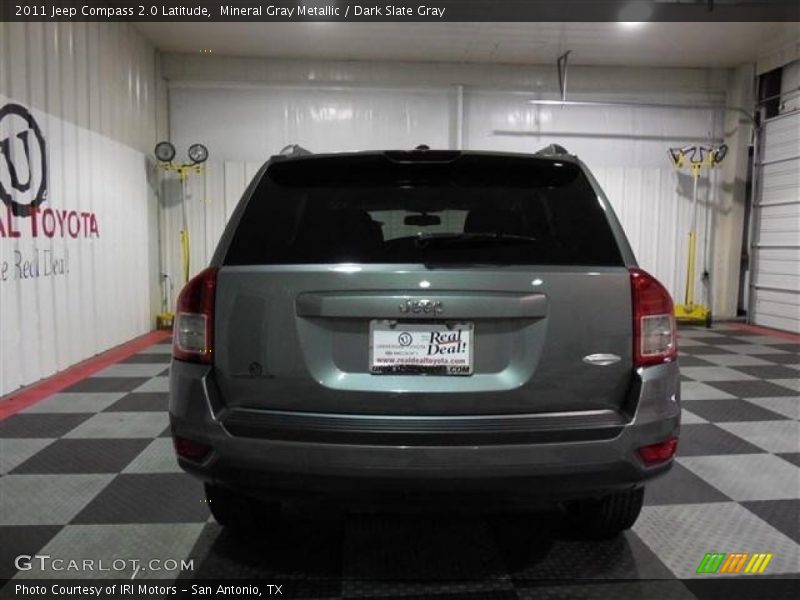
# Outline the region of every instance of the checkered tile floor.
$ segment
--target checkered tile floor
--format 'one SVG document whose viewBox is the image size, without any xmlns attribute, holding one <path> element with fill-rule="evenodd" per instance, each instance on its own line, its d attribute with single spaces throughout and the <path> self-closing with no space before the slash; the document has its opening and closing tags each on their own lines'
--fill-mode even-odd
<svg viewBox="0 0 800 600">
<path fill-rule="evenodd" d="M 572 535 L 556 512 L 492 515 L 290 514 L 268 538 L 244 542 L 231 537 L 210 519 L 200 483 L 178 470 L 168 433 L 167 403 L 169 345 L 157 344 L 0 423 L 0 579 L 21 578 L 132 576 L 132 571 L 86 574 L 37 569 L 17 573 L 12 560 L 19 554 L 47 554 L 68 559 L 193 559 L 193 578 L 258 578 L 267 583 L 281 584 L 297 598 L 388 597 L 561 598 L 693 598 L 694 571 L 706 552 L 773 552 L 768 572 L 775 576 L 800 575 L 800 361 L 798 344 L 720 326 L 713 329 L 683 328 L 680 339 L 684 414 L 679 456 L 670 474 L 649 486 L 644 510 L 633 530 L 612 541 L 592 542 Z M 143 574 L 147 578 L 176 578 L 176 570 Z M 575 580 L 553 588 L 548 580 Z"/>
</svg>

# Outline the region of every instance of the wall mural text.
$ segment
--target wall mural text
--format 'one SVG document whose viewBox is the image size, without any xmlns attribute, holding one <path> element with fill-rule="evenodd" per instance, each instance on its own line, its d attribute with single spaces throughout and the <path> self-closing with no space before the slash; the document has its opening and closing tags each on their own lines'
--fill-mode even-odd
<svg viewBox="0 0 800 600">
<path fill-rule="evenodd" d="M 60 239 L 69 240 L 100 238 L 97 216 L 94 212 L 43 206 L 48 200 L 48 160 L 46 139 L 39 124 L 27 108 L 17 103 L 8 103 L 0 107 L 0 199 L 4 205 L 0 209 L 0 239 Z M 39 248 L 34 246 L 23 250 L 19 248 L 4 249 L 0 263 L 0 282 L 25 280 L 69 274 L 69 248 Z"/>
</svg>

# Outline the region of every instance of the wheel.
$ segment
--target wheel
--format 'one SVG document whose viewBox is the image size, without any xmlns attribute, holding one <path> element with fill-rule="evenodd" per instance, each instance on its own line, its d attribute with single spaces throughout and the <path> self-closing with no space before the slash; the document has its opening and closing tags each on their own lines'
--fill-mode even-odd
<svg viewBox="0 0 800 600">
<path fill-rule="evenodd" d="M 569 517 L 580 531 L 594 538 L 607 538 L 615 536 L 632 526 L 638 517 L 643 503 L 644 493 L 644 488 L 640 487 L 627 491 L 614 493 L 598 499 L 584 500 L 569 504 L 566 508 Z"/>
<path fill-rule="evenodd" d="M 237 533 L 245 533 L 260 529 L 273 524 L 280 516 L 281 505 L 276 502 L 261 502 L 251 497 L 228 488 L 213 484 L 205 483 L 205 489 L 206 497 L 211 513 L 219 524 Z"/>
</svg>

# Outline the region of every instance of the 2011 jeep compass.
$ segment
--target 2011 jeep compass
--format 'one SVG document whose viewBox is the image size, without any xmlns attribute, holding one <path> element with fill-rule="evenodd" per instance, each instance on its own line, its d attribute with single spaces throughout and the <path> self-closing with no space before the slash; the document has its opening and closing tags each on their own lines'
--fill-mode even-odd
<svg viewBox="0 0 800 600">
<path fill-rule="evenodd" d="M 178 299 L 170 390 L 170 419 L 180 466 L 205 480 L 212 513 L 223 526 L 246 528 L 291 499 L 319 496 L 398 498 L 406 494 L 443 492 L 558 501 L 593 535 L 611 535 L 632 525 L 640 512 L 645 481 L 668 470 L 676 449 L 680 414 L 676 336 L 671 297 L 660 283 L 640 269 L 608 201 L 584 164 L 555 145 L 537 154 L 421 150 L 312 155 L 297 153 L 271 158 L 253 179 L 227 226 L 209 267 L 188 283 Z"/>
</svg>

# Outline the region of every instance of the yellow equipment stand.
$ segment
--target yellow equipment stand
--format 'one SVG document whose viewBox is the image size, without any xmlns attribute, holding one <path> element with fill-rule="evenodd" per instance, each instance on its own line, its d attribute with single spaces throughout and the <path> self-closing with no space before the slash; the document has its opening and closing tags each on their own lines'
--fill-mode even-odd
<svg viewBox="0 0 800 600">
<path fill-rule="evenodd" d="M 696 230 L 697 222 L 698 182 L 703 167 L 711 168 L 719 164 L 727 153 L 727 146 L 722 145 L 718 147 L 688 146 L 681 148 L 670 148 L 669 154 L 675 167 L 680 170 L 687 162 L 690 166 L 693 179 L 692 217 L 690 230 L 688 236 L 688 248 L 686 282 L 684 303 L 675 305 L 675 319 L 681 322 L 698 323 L 710 326 L 712 317 L 711 310 L 708 306 L 695 302 L 695 270 L 697 250 L 697 234 Z"/>
<path fill-rule="evenodd" d="M 208 159 L 208 150 L 203 144 L 195 143 L 188 147 L 188 156 L 192 163 L 176 164 L 173 160 L 175 156 L 175 147 L 168 141 L 162 141 L 157 143 L 154 149 L 154 154 L 161 170 L 177 172 L 181 187 L 181 198 L 182 224 L 180 232 L 181 269 L 183 277 L 183 286 L 189 281 L 190 273 L 190 249 L 187 210 L 187 184 L 189 176 L 193 173 L 200 174 L 204 169 L 203 163 Z M 169 310 L 169 297 L 172 286 L 171 280 L 166 272 L 161 273 L 163 287 L 162 308 L 156 319 L 158 329 L 172 329 L 175 317 L 175 312 Z M 161 225 L 159 221 L 159 230 L 161 230 Z"/>
<path fill-rule="evenodd" d="M 195 173 L 200 174 L 204 168 L 202 164 L 175 164 L 170 162 L 159 165 L 165 170 L 177 172 L 181 185 L 182 227 L 180 232 L 181 264 L 183 275 L 184 285 L 188 282 L 190 273 L 190 248 L 188 222 L 186 206 L 187 189 L 187 181 L 190 174 Z"/>
</svg>

